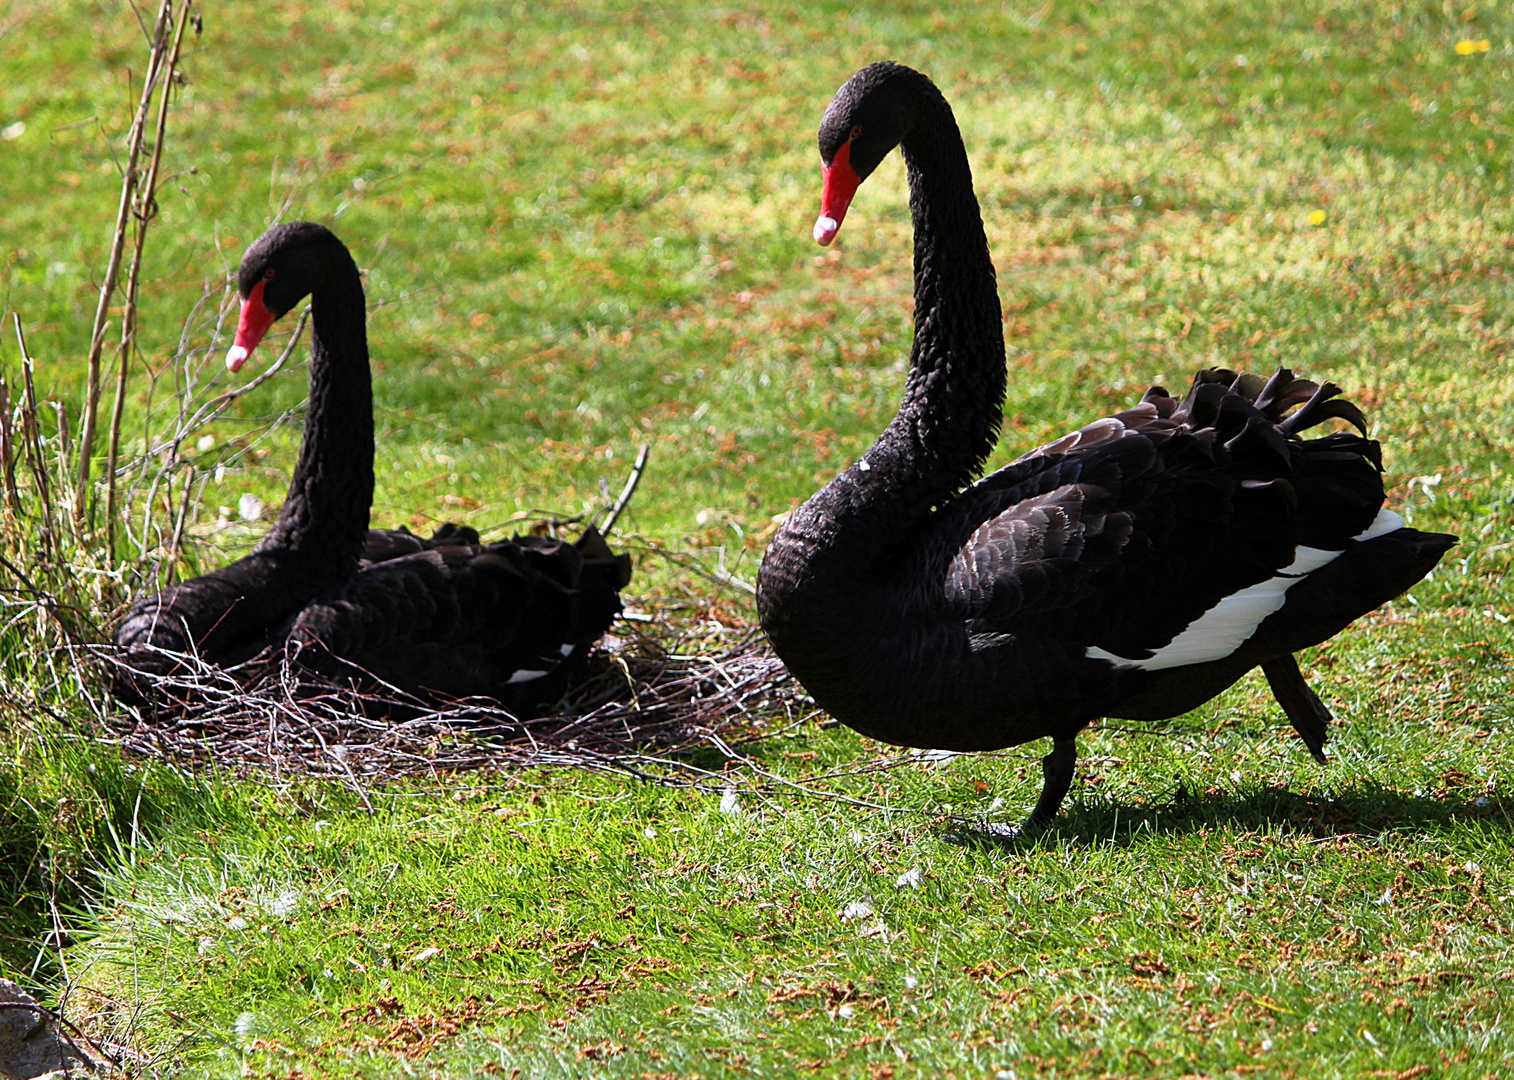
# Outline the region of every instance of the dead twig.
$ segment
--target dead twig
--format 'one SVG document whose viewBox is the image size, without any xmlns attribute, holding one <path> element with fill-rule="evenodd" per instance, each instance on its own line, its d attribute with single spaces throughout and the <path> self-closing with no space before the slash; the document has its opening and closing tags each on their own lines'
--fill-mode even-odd
<svg viewBox="0 0 1514 1080">
<path fill-rule="evenodd" d="M 54 509 L 46 461 L 43 452 L 38 414 L 38 401 L 35 389 L 33 361 L 28 351 L 19 313 L 13 313 L 14 326 L 22 361 L 24 397 L 22 420 L 22 437 L 39 500 L 39 534 L 44 560 L 53 561 L 56 551 L 53 529 Z"/>
<path fill-rule="evenodd" d="M 172 43 L 163 66 L 167 68 L 160 97 L 151 155 L 144 179 L 136 196 L 133 217 L 135 223 L 133 253 L 128 272 L 108 444 L 107 480 L 106 549 L 114 553 L 117 503 L 116 475 L 130 361 L 135 342 L 138 293 L 147 226 L 157 213 L 156 193 L 172 87 L 178 77 L 177 64 L 193 0 L 182 0 Z M 81 433 L 80 484 L 75 511 L 76 521 L 80 519 L 89 480 L 89 455 L 93 445 L 84 445 Z M 164 12 L 171 8 L 171 0 L 164 0 Z"/>
<path fill-rule="evenodd" d="M 642 444 L 626 482 L 619 496 L 609 510 L 599 531 L 603 537 L 608 538 L 620 516 L 631 500 L 643 474 L 648 460 L 650 448 L 648 444 Z"/>
<path fill-rule="evenodd" d="M 139 101 L 127 138 L 127 157 L 106 273 L 102 279 L 87 361 L 86 391 L 81 414 L 73 521 L 76 535 L 82 534 L 90 504 L 89 498 L 102 378 L 102 358 L 111 302 L 117 291 L 129 228 L 133 230 L 134 245 L 125 288 L 115 403 L 112 412 L 108 505 L 114 506 L 114 465 L 119 452 L 119 436 L 129 359 L 135 340 L 138 286 L 146 229 L 156 212 L 156 185 L 163 147 L 170 90 L 177 78 L 177 65 L 185 29 L 189 25 L 192 0 L 181 0 L 177 20 L 174 15 L 174 0 L 162 0 L 150 37 L 150 52 Z M 156 94 L 158 107 L 154 137 L 145 171 L 141 167 Z M 114 543 L 114 514 L 109 515 L 107 534 Z"/>
<path fill-rule="evenodd" d="M 75 529 L 81 529 L 91 470 L 91 461 L 101 384 L 101 362 L 111 300 L 115 293 L 125 246 L 131 211 L 139 178 L 138 161 L 143 149 L 153 96 L 157 88 L 164 52 L 162 47 L 172 11 L 172 0 L 162 0 L 157 21 L 150 36 L 152 44 L 148 68 L 143 81 L 140 100 L 127 139 L 128 158 L 122 177 L 122 187 L 106 271 L 101 284 L 87 362 L 86 394 L 81 413 L 80 453 L 75 508 Z"/>
<path fill-rule="evenodd" d="M 23 512 L 15 475 L 15 448 L 11 412 L 11 397 L 9 385 L 0 374 L 0 480 L 4 486 L 4 498 L 9 522 L 19 522 Z"/>
</svg>

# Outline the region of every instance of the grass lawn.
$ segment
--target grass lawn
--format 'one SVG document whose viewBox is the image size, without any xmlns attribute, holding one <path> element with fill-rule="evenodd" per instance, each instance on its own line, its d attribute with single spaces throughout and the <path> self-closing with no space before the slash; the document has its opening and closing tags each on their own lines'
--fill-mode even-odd
<svg viewBox="0 0 1514 1080">
<path fill-rule="evenodd" d="M 753 619 L 750 597 L 698 571 L 718 567 L 750 582 L 774 521 L 865 448 L 896 406 L 911 334 L 909 214 L 897 155 L 862 189 L 834 250 L 809 242 L 820 186 L 813 128 L 835 88 L 861 64 L 890 57 L 928 71 L 957 108 L 998 269 L 1012 377 L 999 462 L 1207 365 L 1292 369 L 1345 386 L 1383 441 L 1393 504 L 1420 527 L 1463 537 L 1431 579 L 1300 660 L 1337 716 L 1327 767 L 1312 764 L 1257 675 L 1180 721 L 1090 731 L 1067 810 L 1039 840 L 1017 851 L 974 844 L 952 816 L 1018 820 L 1038 791 L 1040 745 L 988 756 L 898 758 L 896 751 L 818 721 L 754 745 L 753 759 L 806 794 L 730 769 L 734 798 L 573 771 L 446 775 L 369 792 L 266 776 L 188 775 L 92 738 L 98 687 L 49 652 L 20 593 L 0 592 L 0 969 L 174 1075 L 305 1077 L 1125 1077 L 1483 1077 L 1514 1072 L 1513 617 L 1507 582 L 1514 550 L 1514 15 L 1504 5 L 1208 3 L 739 6 L 207 0 L 169 126 L 160 214 L 150 234 L 128 440 L 164 422 L 185 369 L 224 389 L 214 317 L 241 252 L 277 215 L 329 223 L 366 269 L 379 425 L 377 524 L 460 520 L 487 529 L 538 511 L 599 506 L 645 441 L 652 465 L 621 531 L 639 561 L 630 601 L 686 621 Z M 77 413 L 90 325 L 119 190 L 116 160 L 146 56 L 131 8 L 117 0 L 13 0 L 0 14 L 0 369 L 15 379 L 14 311 L 38 360 L 39 391 Z M 205 489 L 183 573 L 246 550 L 242 495 L 277 505 L 292 464 L 305 378 L 297 365 L 190 439 Z M 112 604 L 149 578 L 136 547 L 100 559 Z M 10 528 L 3 556 L 29 566 L 26 531 Z"/>
</svg>

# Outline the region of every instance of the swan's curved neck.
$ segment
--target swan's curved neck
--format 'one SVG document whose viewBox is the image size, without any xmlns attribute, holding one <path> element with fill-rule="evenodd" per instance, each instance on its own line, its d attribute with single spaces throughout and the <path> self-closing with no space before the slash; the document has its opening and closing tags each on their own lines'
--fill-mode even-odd
<svg viewBox="0 0 1514 1080">
<path fill-rule="evenodd" d="M 942 99 L 937 108 L 927 109 L 901 144 L 908 171 L 914 235 L 915 334 L 904 398 L 896 416 L 861 459 L 798 510 L 778 540 L 795 545 L 794 557 L 809 564 L 805 576 L 821 572 L 828 553 L 841 557 L 836 572 L 870 574 L 874 563 L 889 558 L 917 524 L 927 519 L 976 476 L 997 441 L 1005 384 L 1005 358 L 997 287 L 965 150 L 950 109 Z"/>
<path fill-rule="evenodd" d="M 365 300 L 358 271 L 348 256 L 348 264 L 312 295 L 312 347 L 308 409 L 299 457 L 279 519 L 257 550 L 289 552 L 316 571 L 344 577 L 354 570 L 365 539 L 374 487 L 373 459 L 374 449 L 371 378 L 366 335 Z"/>
<path fill-rule="evenodd" d="M 940 98 L 925 107 L 901 145 L 908 168 L 915 242 L 915 336 L 904 399 L 896 416 L 863 457 L 793 513 L 770 544 L 759 575 L 758 606 L 763 625 L 786 662 L 807 669 L 799 675 L 821 701 L 827 671 L 849 669 L 842 654 L 877 630 L 877 606 L 897 604 L 898 597 L 884 596 L 921 544 L 921 528 L 978 473 L 997 440 L 1006 375 L 1001 319 L 995 279 L 964 147 L 948 105 Z"/>
<path fill-rule="evenodd" d="M 882 463 L 896 484 L 895 505 L 918 515 L 975 478 L 997 442 L 1005 384 L 1003 329 L 994 271 L 963 143 L 949 108 L 941 100 L 938 111 L 924 117 L 900 146 L 907 166 L 914 237 L 915 335 L 904 399 L 895 418 L 867 454 L 875 470 Z"/>
</svg>

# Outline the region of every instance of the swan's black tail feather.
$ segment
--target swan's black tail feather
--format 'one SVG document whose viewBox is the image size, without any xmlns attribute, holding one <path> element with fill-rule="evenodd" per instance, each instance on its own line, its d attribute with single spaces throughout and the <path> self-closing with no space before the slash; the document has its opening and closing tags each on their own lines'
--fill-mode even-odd
<svg viewBox="0 0 1514 1080">
<path fill-rule="evenodd" d="M 1128 623 L 1125 642 L 1113 633 L 1104 636 L 1130 650 L 1160 648 L 1224 600 L 1273 579 L 1296 578 L 1281 608 L 1265 614 L 1228 655 L 1155 671 L 1111 715 L 1152 720 L 1189 710 L 1260 664 L 1280 705 L 1315 757 L 1321 761 L 1330 713 L 1304 681 L 1291 654 L 1320 643 L 1421 580 L 1456 541 L 1452 535 L 1415 531 L 1385 508 L 1380 445 L 1366 436 L 1365 416 L 1334 384 L 1300 379 L 1283 367 L 1267 378 L 1220 369 L 1199 371 L 1181 401 L 1154 386 L 1143 401 L 1160 418 L 1136 429 L 1163 443 L 1180 530 L 1169 527 L 1160 540 L 1168 553 L 1215 523 L 1223 529 L 1225 559 L 1172 554 L 1166 574 L 1181 589 Z M 1219 518 L 1204 517 L 1197 508 L 1215 485 L 1235 484 Z M 1314 567 L 1289 574 L 1290 564 L 1313 562 Z M 1328 420 L 1350 427 L 1318 433 Z M 1115 605 L 1122 610 L 1137 603 L 1133 598 Z"/>
<path fill-rule="evenodd" d="M 1215 428 L 1220 441 L 1226 443 L 1263 425 L 1291 436 L 1330 419 L 1344 419 L 1366 437 L 1366 419 L 1358 407 L 1340 398 L 1341 388 L 1329 382 L 1321 384 L 1294 376 L 1288 368 L 1280 368 L 1269 378 L 1217 368 L 1198 371 L 1185 398 L 1163 414 L 1194 429 Z M 1154 386 L 1143 400 L 1156 401 L 1167 397 L 1166 390 Z"/>
<path fill-rule="evenodd" d="M 632 559 L 626 554 L 616 555 L 599 531 L 592 524 L 587 526 L 583 534 L 574 545 L 584 557 L 586 565 L 602 569 L 606 580 L 612 584 L 615 591 L 625 588 L 630 583 L 632 572 Z"/>
</svg>

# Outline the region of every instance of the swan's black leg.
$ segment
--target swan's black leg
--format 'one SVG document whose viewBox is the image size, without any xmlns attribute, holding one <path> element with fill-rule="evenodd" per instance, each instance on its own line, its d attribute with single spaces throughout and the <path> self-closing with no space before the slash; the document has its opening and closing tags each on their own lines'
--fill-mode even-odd
<svg viewBox="0 0 1514 1080">
<path fill-rule="evenodd" d="M 1265 662 L 1261 666 L 1274 695 L 1295 729 L 1303 739 L 1315 760 L 1323 764 L 1327 761 L 1323 748 L 1327 736 L 1327 726 L 1334 717 L 1306 683 L 1292 654 Z"/>
<path fill-rule="evenodd" d="M 1034 809 L 1021 827 L 1021 832 L 1027 832 L 1046 824 L 1057 814 L 1073 780 L 1076 757 L 1075 738 L 1055 739 L 1053 751 L 1042 759 L 1044 786 Z"/>
<path fill-rule="evenodd" d="M 1076 745 L 1073 737 L 1055 740 L 1052 752 L 1042 759 L 1044 785 L 1034 809 L 1026 820 L 1019 826 L 1011 826 L 1000 823 L 986 823 L 971 827 L 954 834 L 963 839 L 985 839 L 1000 843 L 1016 841 L 1035 832 L 1047 824 L 1057 813 L 1070 787 L 1074 774 L 1076 759 Z"/>
</svg>

